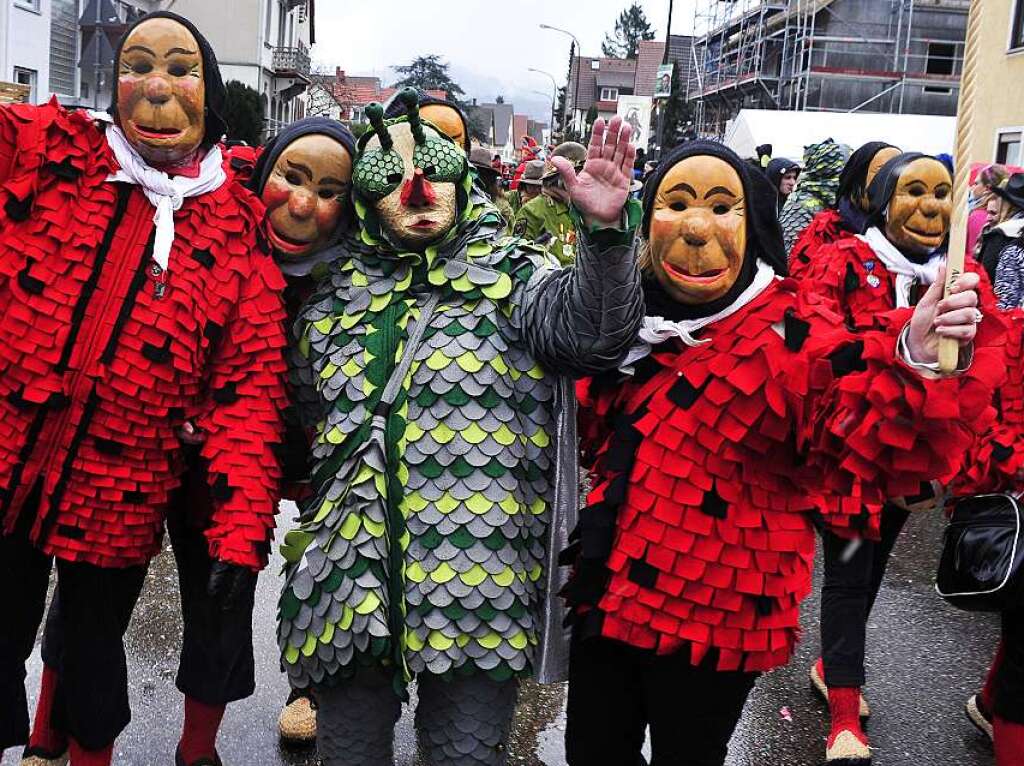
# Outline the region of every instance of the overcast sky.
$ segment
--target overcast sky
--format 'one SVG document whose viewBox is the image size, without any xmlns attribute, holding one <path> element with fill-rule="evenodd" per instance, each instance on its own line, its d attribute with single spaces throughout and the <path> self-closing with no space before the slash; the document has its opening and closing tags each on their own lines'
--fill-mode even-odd
<svg viewBox="0 0 1024 766">
<path fill-rule="evenodd" d="M 391 66 L 408 62 L 418 55 L 439 54 L 451 64 L 451 73 L 470 98 L 491 102 L 500 93 L 520 111 L 545 121 L 550 112 L 551 79 L 526 70 L 530 67 L 550 72 L 561 86 L 567 74 L 570 38 L 558 32 L 539 29 L 541 22 L 569 30 L 580 40 L 583 55 L 599 55 L 604 34 L 613 30 L 616 17 L 632 0 L 427 0 L 322 0 L 316 4 L 317 43 L 312 53 L 317 64 L 342 68 L 350 74 L 377 74 L 389 85 L 394 78 Z M 659 39 L 664 37 L 669 0 L 640 0 Z M 693 21 L 693 0 L 675 0 L 673 33 L 689 32 Z"/>
</svg>

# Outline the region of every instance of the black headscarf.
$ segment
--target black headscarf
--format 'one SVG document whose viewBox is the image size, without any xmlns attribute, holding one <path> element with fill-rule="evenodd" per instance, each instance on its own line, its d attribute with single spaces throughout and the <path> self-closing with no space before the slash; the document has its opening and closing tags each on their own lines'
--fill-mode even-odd
<svg viewBox="0 0 1024 766">
<path fill-rule="evenodd" d="M 260 195 L 279 157 L 288 146 L 302 136 L 316 134 L 323 134 L 343 145 L 354 163 L 356 153 L 354 136 L 348 128 L 340 122 L 321 117 L 309 117 L 291 123 L 273 138 L 265 144 L 263 151 L 254 168 L 251 180 L 247 185 L 255 194 Z"/>
<path fill-rule="evenodd" d="M 752 168 L 730 149 L 716 141 L 696 140 L 679 146 L 662 159 L 645 183 L 642 229 L 643 236 L 649 239 L 650 224 L 655 197 L 662 181 L 672 167 L 688 157 L 706 155 L 721 159 L 735 169 L 741 180 L 747 213 L 746 249 L 743 265 L 735 283 L 725 295 L 715 301 L 697 306 L 684 306 L 666 297 L 653 280 L 645 280 L 645 293 L 648 298 L 648 313 L 656 313 L 655 306 L 665 318 L 680 319 L 713 314 L 731 304 L 751 283 L 756 273 L 756 260 L 763 260 L 780 276 L 788 275 L 787 258 L 776 210 L 776 193 L 765 175 Z"/>
<path fill-rule="evenodd" d="M 886 217 L 889 205 L 899 181 L 900 176 L 909 164 L 919 159 L 925 158 L 942 162 L 933 156 L 917 152 L 908 152 L 901 154 L 885 163 L 872 181 L 868 189 L 870 208 L 865 229 L 876 227 L 884 233 L 886 228 Z M 923 262 L 929 259 L 930 254 L 923 254 L 905 253 L 907 258 L 916 262 Z"/>
<path fill-rule="evenodd" d="M 118 74 L 118 65 L 125 42 L 134 29 L 146 21 L 159 18 L 171 19 L 188 29 L 197 42 L 203 63 L 205 98 L 205 131 L 201 146 L 207 148 L 217 144 L 227 131 L 228 127 L 223 116 L 227 95 L 216 56 L 210 43 L 199 31 L 192 22 L 184 17 L 169 11 L 157 11 L 143 16 L 130 26 L 119 42 L 115 53 L 114 64 L 112 98 L 108 111 L 117 120 Z"/>
<path fill-rule="evenodd" d="M 845 227 L 855 233 L 863 233 L 867 227 L 868 213 L 860 208 L 857 198 L 866 193 L 867 172 L 874 157 L 882 150 L 888 148 L 898 148 L 886 142 L 874 141 L 864 144 L 851 154 L 840 175 L 836 207 L 841 216 Z"/>
<path fill-rule="evenodd" d="M 321 117 L 308 117 L 290 124 L 267 143 L 254 168 L 251 178 L 246 185 L 255 195 L 260 196 L 279 158 L 286 148 L 298 139 L 306 135 L 323 134 L 335 140 L 345 148 L 354 164 L 356 152 L 354 136 L 346 126 L 339 122 Z M 300 259 L 277 260 L 283 271 L 290 276 L 306 276 L 318 263 L 333 260 L 332 250 L 355 220 L 350 193 L 337 229 L 330 239 L 327 247 L 319 252 L 310 254 Z"/>
<path fill-rule="evenodd" d="M 471 148 L 469 119 L 461 108 L 454 102 L 435 97 L 421 89 L 415 88 L 420 108 L 430 105 L 437 105 L 449 107 L 457 113 L 462 121 L 464 137 L 463 148 L 468 158 Z M 385 119 L 391 119 L 406 115 L 406 107 L 402 99 L 395 97 L 387 106 L 385 112 Z"/>
</svg>

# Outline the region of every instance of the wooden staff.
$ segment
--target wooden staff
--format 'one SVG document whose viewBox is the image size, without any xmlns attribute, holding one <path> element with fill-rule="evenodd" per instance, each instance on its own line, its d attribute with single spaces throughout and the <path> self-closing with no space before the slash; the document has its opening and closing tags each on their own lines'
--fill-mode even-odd
<svg viewBox="0 0 1024 766">
<path fill-rule="evenodd" d="M 974 129 L 974 109 L 976 98 L 976 82 L 979 75 L 977 60 L 982 15 L 987 0 L 972 0 L 968 19 L 964 59 L 959 98 L 955 156 L 955 175 L 952 219 L 946 268 L 945 296 L 949 296 L 952 284 L 963 272 L 966 246 L 968 212 L 966 205 L 969 182 L 972 140 Z M 938 352 L 939 369 L 948 374 L 957 368 L 959 356 L 959 344 L 955 338 L 940 338 Z"/>
</svg>

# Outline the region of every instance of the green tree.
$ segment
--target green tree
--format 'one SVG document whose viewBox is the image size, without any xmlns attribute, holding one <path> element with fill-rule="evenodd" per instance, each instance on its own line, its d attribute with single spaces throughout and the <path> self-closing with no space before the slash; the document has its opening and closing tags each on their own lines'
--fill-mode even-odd
<svg viewBox="0 0 1024 766">
<path fill-rule="evenodd" d="M 264 116 L 262 102 L 257 91 L 239 81 L 233 80 L 226 83 L 227 95 L 223 115 L 228 125 L 227 140 L 242 141 L 251 146 L 261 145 L 264 128 Z"/>
<path fill-rule="evenodd" d="M 476 139 L 482 143 L 489 143 L 491 140 L 491 113 L 487 110 L 476 107 L 470 106 L 465 108 L 466 113 L 470 137 Z M 504 103 L 500 101 L 496 103 Z"/>
<path fill-rule="evenodd" d="M 436 89 L 446 91 L 449 99 L 461 105 L 463 101 L 461 97 L 465 95 L 464 91 L 451 77 L 448 70 L 450 65 L 443 61 L 439 55 L 433 54 L 417 57 L 407 65 L 393 67 L 395 72 L 402 77 L 392 85 L 397 88 L 412 86 L 424 90 Z"/>
<path fill-rule="evenodd" d="M 620 13 L 615 23 L 613 35 L 606 35 L 602 47 L 603 54 L 608 57 L 627 59 L 637 59 L 639 51 L 639 41 L 654 40 L 656 34 L 639 3 L 634 1 L 630 7 Z"/>
</svg>

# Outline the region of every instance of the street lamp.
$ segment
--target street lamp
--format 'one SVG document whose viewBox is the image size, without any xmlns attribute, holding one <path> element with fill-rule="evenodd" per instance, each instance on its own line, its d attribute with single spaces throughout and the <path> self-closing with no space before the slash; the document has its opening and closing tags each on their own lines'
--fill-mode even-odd
<svg viewBox="0 0 1024 766">
<path fill-rule="evenodd" d="M 528 68 L 528 71 L 541 74 L 547 76 L 551 81 L 553 86 L 551 114 L 551 131 L 554 132 L 555 114 L 555 109 L 557 98 L 557 92 L 558 88 L 556 79 L 553 75 L 545 71 L 534 68 Z"/>
<path fill-rule="evenodd" d="M 576 79 L 574 85 L 572 104 L 573 112 L 573 123 L 575 127 L 575 113 L 578 107 L 578 97 L 579 81 L 581 76 L 582 56 L 581 46 L 578 39 L 571 31 L 545 24 L 539 24 L 540 28 L 560 32 L 569 36 L 575 42 L 575 57 L 580 60 L 577 66 Z M 570 67 L 570 76 L 571 74 L 571 65 Z"/>
</svg>

